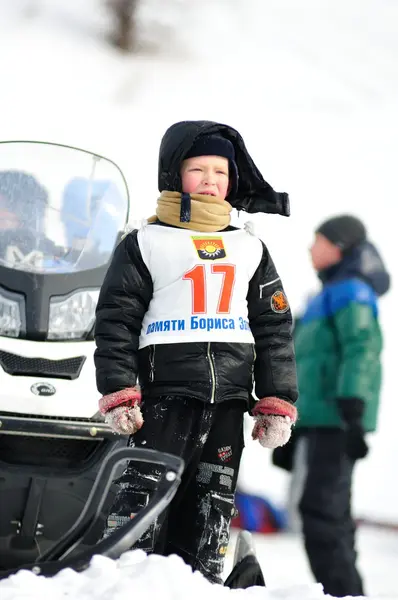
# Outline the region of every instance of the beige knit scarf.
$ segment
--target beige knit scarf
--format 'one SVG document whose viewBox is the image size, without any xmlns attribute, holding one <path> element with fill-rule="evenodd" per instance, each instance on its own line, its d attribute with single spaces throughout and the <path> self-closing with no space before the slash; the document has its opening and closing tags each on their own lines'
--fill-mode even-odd
<svg viewBox="0 0 398 600">
<path fill-rule="evenodd" d="M 156 214 L 148 219 L 148 223 L 154 222 L 158 219 L 167 224 L 196 231 L 207 232 L 220 231 L 226 228 L 230 224 L 232 207 L 228 202 L 217 197 L 199 194 L 191 194 L 191 218 L 189 222 L 180 222 L 181 198 L 181 193 L 170 191 L 163 191 L 158 199 Z"/>
</svg>

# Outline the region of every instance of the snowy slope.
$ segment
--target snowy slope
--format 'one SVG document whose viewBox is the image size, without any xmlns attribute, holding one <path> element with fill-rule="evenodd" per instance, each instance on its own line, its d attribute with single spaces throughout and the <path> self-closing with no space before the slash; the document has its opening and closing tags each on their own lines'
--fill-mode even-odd
<svg viewBox="0 0 398 600">
<path fill-rule="evenodd" d="M 390 0 L 216 0 L 146 0 L 140 13 L 142 50 L 135 56 L 123 56 L 103 42 L 110 28 L 101 0 L 15 0 L 0 3 L 0 106 L 2 139 L 42 139 L 82 146 L 103 153 L 118 162 L 128 178 L 132 199 L 132 220 L 152 214 L 157 198 L 157 155 L 160 137 L 174 120 L 208 118 L 227 122 L 240 130 L 259 168 L 276 189 L 291 193 L 292 217 L 259 216 L 254 220 L 272 252 L 295 311 L 317 282 L 309 265 L 307 250 L 314 227 L 320 219 L 341 211 L 352 211 L 366 220 L 372 237 L 379 245 L 393 276 L 393 289 L 381 303 L 381 318 L 385 331 L 384 382 L 379 431 L 372 439 L 373 452 L 357 469 L 353 502 L 358 515 L 398 522 L 398 493 L 395 482 L 398 442 L 395 434 L 398 415 L 395 379 L 395 361 L 398 326 L 396 310 L 398 266 L 391 257 L 396 245 L 396 224 L 392 213 L 397 197 L 396 168 L 398 153 L 398 35 L 398 5 Z M 269 465 L 269 454 L 248 438 L 242 466 L 241 485 L 283 503 L 286 476 Z M 322 595 L 313 588 L 298 594 L 304 600 Z"/>
</svg>

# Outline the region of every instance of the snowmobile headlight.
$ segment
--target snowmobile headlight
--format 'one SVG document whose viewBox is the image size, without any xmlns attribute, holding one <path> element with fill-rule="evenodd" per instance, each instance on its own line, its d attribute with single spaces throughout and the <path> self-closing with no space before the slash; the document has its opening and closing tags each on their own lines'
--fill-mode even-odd
<svg viewBox="0 0 398 600">
<path fill-rule="evenodd" d="M 82 290 L 74 293 L 68 296 L 53 296 L 50 302 L 49 313 L 49 325 L 47 339 L 52 340 L 64 340 L 81 339 L 92 329 L 95 318 L 95 311 L 99 294 L 99 289 L 94 290 Z"/>
<path fill-rule="evenodd" d="M 21 295 L 9 292 L 0 287 L 0 335 L 8 337 L 18 338 L 24 326 L 24 299 Z"/>
</svg>

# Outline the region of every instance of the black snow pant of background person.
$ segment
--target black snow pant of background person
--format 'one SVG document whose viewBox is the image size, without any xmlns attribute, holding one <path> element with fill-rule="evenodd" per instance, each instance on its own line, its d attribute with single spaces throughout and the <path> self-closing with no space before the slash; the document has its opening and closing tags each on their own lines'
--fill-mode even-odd
<svg viewBox="0 0 398 600">
<path fill-rule="evenodd" d="M 235 511 L 234 498 L 240 461 L 243 448 L 243 416 L 247 405 L 241 400 L 233 400 L 211 405 L 194 398 L 167 396 L 154 400 L 144 400 L 142 406 L 144 425 L 130 440 L 130 446 L 154 449 L 180 456 L 185 460 L 185 468 L 180 486 L 169 506 L 133 547 L 147 552 L 163 555 L 177 554 L 195 570 L 199 570 L 211 582 L 222 583 L 221 575 L 229 539 L 230 522 Z M 111 534 L 114 529 L 123 525 L 146 505 L 156 486 L 160 473 L 159 466 L 131 462 L 118 481 L 120 488 L 109 516 L 104 536 Z"/>
<path fill-rule="evenodd" d="M 303 458 L 305 471 L 304 485 L 299 506 L 305 546 L 311 569 L 317 581 L 323 584 L 325 594 L 337 597 L 364 595 L 362 581 L 356 567 L 355 532 L 356 527 L 351 514 L 351 490 L 354 461 L 345 454 L 345 433 L 341 430 L 331 429 L 307 431 L 300 435 L 298 443 L 303 451 L 298 453 Z M 296 463 L 294 468 L 301 468 Z"/>
</svg>

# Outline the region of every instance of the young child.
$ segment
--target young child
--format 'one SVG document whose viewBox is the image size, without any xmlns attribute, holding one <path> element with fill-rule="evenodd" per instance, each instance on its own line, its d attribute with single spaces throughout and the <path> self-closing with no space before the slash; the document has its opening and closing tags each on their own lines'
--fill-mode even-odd
<svg viewBox="0 0 398 600">
<path fill-rule="evenodd" d="M 179 490 L 165 513 L 142 537 L 135 547 L 165 555 L 175 553 L 213 582 L 220 582 L 234 508 L 234 495 L 243 446 L 243 415 L 249 409 L 254 417 L 253 437 L 268 449 L 287 443 L 296 417 L 295 403 L 297 396 L 295 361 L 291 332 L 291 314 L 281 281 L 265 245 L 250 233 L 230 226 L 231 207 L 289 215 L 287 195 L 277 193 L 265 182 L 249 155 L 240 134 L 229 126 L 204 121 L 187 121 L 174 124 L 166 132 L 161 143 L 159 161 L 159 197 L 156 214 L 145 227 L 128 234 L 118 246 L 101 290 L 97 310 L 95 360 L 101 412 L 115 432 L 132 435 L 131 444 L 181 456 L 185 462 L 185 470 Z M 120 492 L 109 516 L 107 534 L 127 521 L 145 505 L 159 475 L 155 467 L 131 464 L 120 480 Z M 252 399 L 253 379 L 257 401 Z"/>
<path fill-rule="evenodd" d="M 367 239 L 365 227 L 359 219 L 349 215 L 341 215 L 327 220 L 318 227 L 311 249 L 312 263 L 322 283 L 322 290 L 309 301 L 302 316 L 295 321 L 294 335 L 300 396 L 297 405 L 300 416 L 294 435 L 287 445 L 274 451 L 274 464 L 288 470 L 293 469 L 290 494 L 298 499 L 298 508 L 309 562 L 316 580 L 323 584 L 325 593 L 334 597 L 363 596 L 363 587 L 361 578 L 356 568 L 355 525 L 351 515 L 351 490 L 353 469 L 356 461 L 365 457 L 368 452 L 365 434 L 376 430 L 381 380 L 381 362 L 382 336 L 378 320 L 378 298 L 389 290 L 389 276 L 375 247 Z"/>
</svg>

